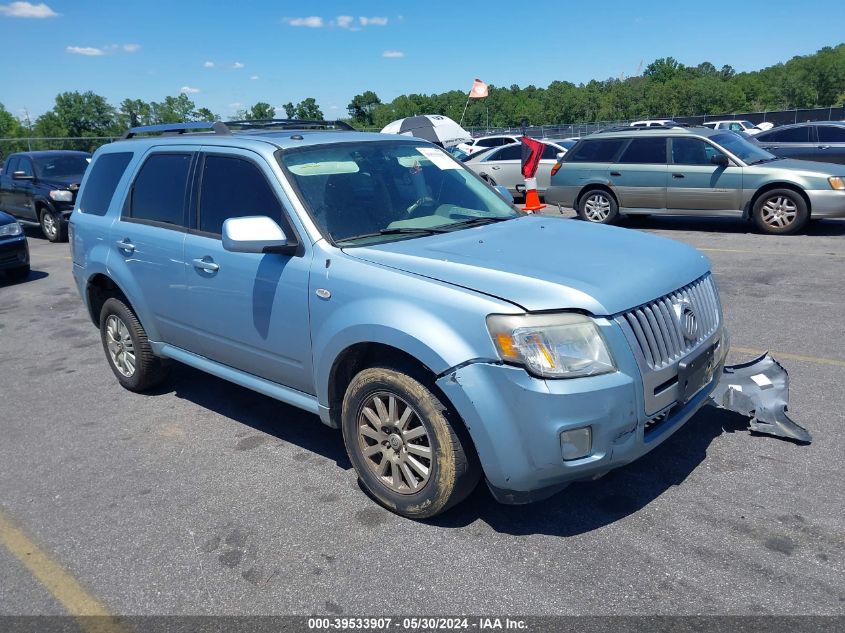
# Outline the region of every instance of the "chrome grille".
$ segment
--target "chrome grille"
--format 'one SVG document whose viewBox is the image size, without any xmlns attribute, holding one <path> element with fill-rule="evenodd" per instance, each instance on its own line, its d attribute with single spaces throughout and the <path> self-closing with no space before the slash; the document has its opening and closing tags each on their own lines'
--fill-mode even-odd
<svg viewBox="0 0 845 633">
<path fill-rule="evenodd" d="M 659 370 L 675 362 L 714 333 L 720 325 L 721 312 L 718 294 L 710 274 L 678 290 L 619 316 L 617 320 L 630 328 L 642 356 L 651 370 Z M 685 332 L 680 318 L 683 311 L 688 330 L 694 322 L 697 330 L 690 338 L 690 331 Z M 689 310 L 684 311 L 684 306 L 690 307 L 695 317 L 690 316 Z"/>
</svg>

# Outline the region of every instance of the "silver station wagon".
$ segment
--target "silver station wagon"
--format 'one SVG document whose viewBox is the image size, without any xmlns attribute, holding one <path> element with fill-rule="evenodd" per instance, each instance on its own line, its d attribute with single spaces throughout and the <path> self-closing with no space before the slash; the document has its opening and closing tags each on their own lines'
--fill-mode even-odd
<svg viewBox="0 0 845 633">
<path fill-rule="evenodd" d="M 729 216 L 752 220 L 763 233 L 790 234 L 801 230 L 810 219 L 845 217 L 845 166 L 779 158 L 731 131 L 666 126 L 657 128 L 633 128 L 597 133 L 583 139 L 553 167 L 550 187 L 546 193 L 546 203 L 575 208 L 580 218 L 594 223 L 611 224 L 622 215 L 647 215 L 651 214 Z"/>
</svg>

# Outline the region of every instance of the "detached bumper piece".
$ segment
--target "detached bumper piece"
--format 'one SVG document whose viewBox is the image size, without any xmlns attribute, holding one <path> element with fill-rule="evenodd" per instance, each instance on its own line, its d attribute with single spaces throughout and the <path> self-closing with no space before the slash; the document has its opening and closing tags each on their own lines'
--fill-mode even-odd
<svg viewBox="0 0 845 633">
<path fill-rule="evenodd" d="M 809 432 L 790 418 L 787 414 L 789 395 L 789 380 L 787 371 L 766 352 L 758 358 L 749 362 L 731 366 L 725 366 L 721 379 L 712 393 L 708 404 L 732 411 L 751 418 L 750 431 L 782 437 L 804 443 L 810 443 L 812 439 Z"/>
</svg>

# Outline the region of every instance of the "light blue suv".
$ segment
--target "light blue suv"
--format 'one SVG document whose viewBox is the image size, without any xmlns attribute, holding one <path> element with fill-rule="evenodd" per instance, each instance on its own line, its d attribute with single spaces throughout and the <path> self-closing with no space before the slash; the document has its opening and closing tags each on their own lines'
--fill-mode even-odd
<svg viewBox="0 0 845 633">
<path fill-rule="evenodd" d="M 575 480 L 591 479 L 642 456 L 670 436 L 703 405 L 718 381 L 728 348 L 718 293 L 705 256 L 680 243 L 624 229 L 521 214 L 477 176 L 438 147 L 414 138 L 353 132 L 325 122 L 276 122 L 260 124 L 185 124 L 136 129 L 96 152 L 69 223 L 74 276 L 118 382 L 132 391 L 144 391 L 165 378 L 166 360 L 178 361 L 314 413 L 324 424 L 341 429 L 348 454 L 364 486 L 386 507 L 409 518 L 431 517 L 467 497 L 482 476 L 499 502 L 520 503 L 543 499 Z"/>
</svg>

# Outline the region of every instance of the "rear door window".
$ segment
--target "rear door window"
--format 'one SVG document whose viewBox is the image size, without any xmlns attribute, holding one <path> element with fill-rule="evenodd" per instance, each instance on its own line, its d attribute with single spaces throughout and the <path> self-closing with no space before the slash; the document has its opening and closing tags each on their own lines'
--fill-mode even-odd
<svg viewBox="0 0 845 633">
<path fill-rule="evenodd" d="M 83 190 L 78 205 L 78 210 L 83 213 L 101 216 L 106 214 L 110 205 L 114 192 L 128 165 L 133 156 L 132 152 L 119 152 L 101 155 L 94 163 Z"/>
<path fill-rule="evenodd" d="M 771 143 L 772 142 L 791 142 L 804 143 L 809 142 L 809 133 L 812 126 L 804 126 L 785 129 L 778 129 L 758 135 L 758 140 L 761 142 Z"/>
<path fill-rule="evenodd" d="M 666 138 L 635 138 L 624 151 L 618 162 L 632 164 L 665 164 L 667 160 L 666 155 Z"/>
<path fill-rule="evenodd" d="M 522 156 L 522 144 L 517 145 L 511 145 L 503 148 L 495 152 L 488 160 L 496 161 L 511 160 L 521 160 Z"/>
<path fill-rule="evenodd" d="M 590 140 L 584 141 L 567 153 L 565 158 L 567 162 L 611 162 L 628 139 L 620 138 L 618 139 Z"/>
<path fill-rule="evenodd" d="M 193 154 L 163 153 L 149 156 L 137 175 L 132 188 L 128 215 L 133 220 L 176 227 L 185 227 L 185 203 L 188 180 Z"/>
<path fill-rule="evenodd" d="M 818 138 L 819 142 L 845 142 L 845 126 L 818 126 Z"/>
<path fill-rule="evenodd" d="M 221 235 L 223 222 L 228 218 L 250 216 L 266 216 L 281 224 L 284 229 L 282 206 L 264 175 L 258 167 L 250 161 L 236 157 L 216 155 L 207 155 L 204 160 L 200 190 L 198 220 L 197 227 L 200 232 L 216 235 Z"/>
</svg>

